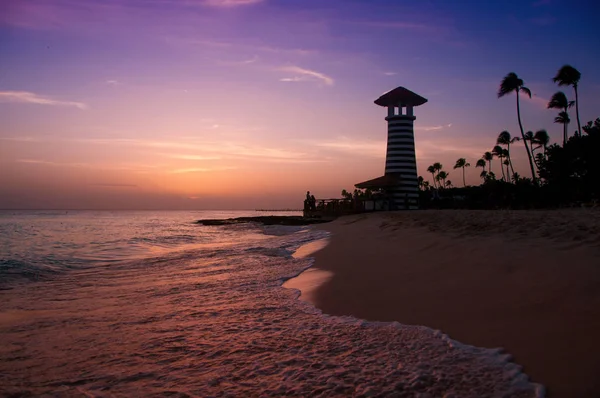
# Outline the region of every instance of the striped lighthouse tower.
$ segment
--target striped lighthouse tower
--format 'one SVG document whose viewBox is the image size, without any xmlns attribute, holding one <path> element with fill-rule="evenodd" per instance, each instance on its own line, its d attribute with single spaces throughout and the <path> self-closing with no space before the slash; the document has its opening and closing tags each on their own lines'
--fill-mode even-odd
<svg viewBox="0 0 600 398">
<path fill-rule="evenodd" d="M 393 198 L 394 208 L 399 209 L 418 209 L 418 182 L 413 123 L 416 118 L 413 113 L 413 108 L 426 103 L 426 99 L 403 87 L 398 87 L 386 93 L 375 101 L 377 105 L 387 107 L 387 115 L 385 119 L 388 123 L 387 149 L 385 167 L 385 176 L 395 182 L 387 188 L 388 194 Z"/>
</svg>

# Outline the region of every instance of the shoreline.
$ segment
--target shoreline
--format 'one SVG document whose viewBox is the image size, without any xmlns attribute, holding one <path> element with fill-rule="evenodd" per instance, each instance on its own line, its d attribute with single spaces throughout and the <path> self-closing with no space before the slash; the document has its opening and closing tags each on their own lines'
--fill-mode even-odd
<svg viewBox="0 0 600 398">
<path fill-rule="evenodd" d="M 420 325 L 435 329 L 464 344 L 488 348 L 502 347 L 534 382 L 546 385 L 549 397 L 596 396 L 600 395 L 600 382 L 595 381 L 600 364 L 600 348 L 596 338 L 600 333 L 600 261 L 600 233 L 597 227 L 600 216 L 599 211 L 574 209 L 555 211 L 429 211 L 363 214 L 344 217 L 316 228 L 331 232 L 331 243 L 313 254 L 315 261 L 311 268 L 322 270 L 329 277 L 319 280 L 309 273 L 313 287 L 308 296 L 300 285 L 301 297 L 326 314 L 354 317 L 371 321 L 397 322 L 408 325 Z"/>
</svg>

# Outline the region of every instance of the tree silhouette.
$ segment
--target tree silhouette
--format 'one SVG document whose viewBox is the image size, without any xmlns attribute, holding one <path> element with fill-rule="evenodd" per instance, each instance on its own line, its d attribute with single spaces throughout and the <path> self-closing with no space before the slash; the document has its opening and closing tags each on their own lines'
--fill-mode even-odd
<svg viewBox="0 0 600 398">
<path fill-rule="evenodd" d="M 572 86 L 574 90 L 575 94 L 576 117 L 577 121 L 578 129 L 578 135 L 581 136 L 581 128 L 579 114 L 578 87 L 581 76 L 581 73 L 575 68 L 567 64 L 560 68 L 556 75 L 553 79 L 554 83 L 556 83 L 560 86 Z"/>
<path fill-rule="evenodd" d="M 550 140 L 550 138 L 546 130 L 544 129 L 540 129 L 534 134 L 533 141 L 535 143 L 538 145 L 538 148 L 543 148 L 543 153 L 544 157 L 546 156 L 547 148 L 549 144 Z"/>
<path fill-rule="evenodd" d="M 561 91 L 557 91 L 552 97 L 548 103 L 547 108 L 550 109 L 559 109 L 563 110 L 558 115 L 565 114 L 566 116 L 566 120 L 569 120 L 568 113 L 568 109 L 572 107 L 575 101 L 568 101 L 567 96 Z M 568 138 L 568 121 L 565 123 L 563 123 L 563 147 L 566 142 Z"/>
<path fill-rule="evenodd" d="M 567 131 L 567 127 L 570 121 L 569 115 L 566 111 L 562 111 L 555 117 L 554 122 L 556 123 L 563 124 L 563 146 L 567 144 L 568 138 Z"/>
<path fill-rule="evenodd" d="M 500 166 L 502 173 L 503 178 L 501 179 L 505 180 L 505 175 L 503 165 L 504 151 L 502 147 L 498 145 L 496 145 L 492 150 L 492 155 L 497 157 L 500 161 Z"/>
<path fill-rule="evenodd" d="M 520 141 L 520 137 L 511 137 L 511 134 L 507 131 L 502 131 L 498 136 L 496 142 L 497 144 L 502 145 L 506 145 L 507 147 L 507 156 L 511 170 L 512 174 L 515 174 L 514 169 L 512 165 L 512 162 L 510 154 L 510 145 L 515 142 Z"/>
<path fill-rule="evenodd" d="M 436 174 L 436 170 L 434 166 L 435 165 L 430 165 L 427 169 L 428 172 L 432 174 L 432 179 L 434 188 L 436 188 L 436 177 L 435 172 Z"/>
<path fill-rule="evenodd" d="M 493 159 L 493 155 L 492 153 L 488 151 L 487 153 L 486 151 L 482 157 L 485 161 L 487 161 L 489 166 L 488 169 L 489 172 L 492 172 L 491 163 L 491 162 Z"/>
<path fill-rule="evenodd" d="M 441 181 L 440 187 L 444 187 L 446 184 L 446 180 L 449 175 L 450 174 L 442 170 L 440 170 L 437 175 L 436 178 L 439 180 L 437 181 Z"/>
<path fill-rule="evenodd" d="M 525 140 L 524 130 L 522 124 L 520 110 L 519 93 L 522 92 L 531 98 L 531 92 L 528 88 L 524 86 L 524 81 L 517 76 L 514 72 L 511 72 L 505 76 L 501 82 L 498 94 L 498 99 L 513 92 L 516 92 L 517 115 L 522 138 Z M 533 181 L 537 184 L 537 182 L 532 154 L 526 141 L 524 142 L 527 153 Z"/>
<path fill-rule="evenodd" d="M 467 187 L 466 186 L 465 173 L 465 169 L 466 167 L 470 167 L 470 163 L 467 162 L 465 158 L 459 158 L 454 166 L 454 169 L 461 168 L 462 168 L 463 186 Z"/>
</svg>

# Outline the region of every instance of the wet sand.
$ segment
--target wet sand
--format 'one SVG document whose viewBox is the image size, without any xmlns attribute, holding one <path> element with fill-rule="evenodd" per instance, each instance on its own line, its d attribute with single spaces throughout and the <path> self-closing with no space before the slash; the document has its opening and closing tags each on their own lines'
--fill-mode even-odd
<svg viewBox="0 0 600 398">
<path fill-rule="evenodd" d="M 460 342 L 481 347 L 504 347 L 534 382 L 546 385 L 548 397 L 600 397 L 600 246 L 600 211 L 591 208 L 556 211 L 428 211 L 385 213 L 349 216 L 318 227 L 332 232 L 331 243 L 315 254 L 315 268 L 329 276 L 320 282 L 308 278 L 314 287 L 307 298 L 327 314 L 348 315 L 375 321 L 396 321 L 439 329 Z"/>
</svg>

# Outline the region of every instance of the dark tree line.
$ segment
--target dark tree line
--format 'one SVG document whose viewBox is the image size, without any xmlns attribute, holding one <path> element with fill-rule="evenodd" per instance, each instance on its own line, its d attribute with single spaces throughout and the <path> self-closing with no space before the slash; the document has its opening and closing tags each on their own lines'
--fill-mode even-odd
<svg viewBox="0 0 600 398">
<path fill-rule="evenodd" d="M 520 106 L 520 95 L 531 97 L 531 92 L 515 72 L 508 73 L 502 80 L 497 94 L 499 98 L 515 93 L 517 117 L 521 136 L 514 137 L 507 131 L 502 131 L 497 138 L 496 144 L 491 151 L 485 152 L 474 166 L 483 168 L 480 176 L 483 181 L 480 186 L 466 186 L 464 179 L 464 169 L 470 165 L 465 158 L 458 159 L 454 168 L 463 170 L 463 188 L 453 188 L 445 183 L 448 173 L 443 172 L 439 163 L 430 166 L 427 171 L 433 175 L 433 186 L 429 186 L 423 178 L 419 178 L 422 206 L 483 208 L 498 207 L 526 208 L 586 204 L 596 205 L 600 199 L 600 118 L 581 127 L 579 117 L 578 90 L 581 73 L 569 64 L 561 67 L 552 80 L 560 86 L 571 86 L 576 100 L 569 100 L 564 92 L 558 90 L 550 99 L 546 108 L 559 110 L 554 122 L 563 125 L 563 134 L 562 145 L 557 144 L 549 145 L 549 136 L 545 129 L 525 132 L 522 121 Z M 511 144 L 523 143 L 528 159 L 531 178 L 524 178 L 514 171 L 511 158 Z M 570 119 L 569 110 L 575 106 L 577 129 L 571 137 L 568 133 Z M 498 163 L 494 166 L 494 158 L 498 158 Z"/>
</svg>

